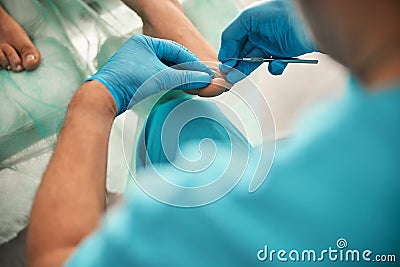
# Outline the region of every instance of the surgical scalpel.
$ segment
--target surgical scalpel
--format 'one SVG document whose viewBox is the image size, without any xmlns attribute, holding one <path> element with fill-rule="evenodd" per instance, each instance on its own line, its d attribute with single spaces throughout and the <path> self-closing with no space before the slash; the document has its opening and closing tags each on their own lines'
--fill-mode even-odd
<svg viewBox="0 0 400 267">
<path fill-rule="evenodd" d="M 233 60 L 251 62 L 257 63 L 264 62 L 271 62 L 275 60 L 278 60 L 284 63 L 295 63 L 314 64 L 318 64 L 318 60 L 313 59 L 309 59 L 289 58 L 273 58 L 251 57 L 246 57 L 242 58 L 230 58 L 230 60 Z"/>
</svg>

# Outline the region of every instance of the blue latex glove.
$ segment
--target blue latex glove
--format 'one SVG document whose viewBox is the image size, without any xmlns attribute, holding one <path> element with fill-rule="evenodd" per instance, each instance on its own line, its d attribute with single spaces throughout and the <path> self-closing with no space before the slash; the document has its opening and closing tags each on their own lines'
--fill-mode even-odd
<svg viewBox="0 0 400 267">
<path fill-rule="evenodd" d="M 105 85 L 111 93 L 118 107 L 118 114 L 122 113 L 132 106 L 145 98 L 162 90 L 168 90 L 173 89 L 186 90 L 197 89 L 205 87 L 211 82 L 214 72 L 200 61 L 192 52 L 175 42 L 153 38 L 142 35 L 135 35 L 128 40 L 109 60 L 106 64 L 91 77 L 86 80 L 88 81 L 97 80 Z M 173 68 L 167 66 L 182 64 Z"/>
<path fill-rule="evenodd" d="M 227 74 L 227 81 L 233 83 L 237 82 L 244 78 L 261 65 L 262 63 L 239 62 L 235 60 L 228 60 L 231 58 L 254 57 L 296 57 L 308 53 L 317 51 L 315 44 L 307 35 L 300 21 L 297 17 L 289 1 L 270 1 L 257 5 L 251 7 L 243 11 L 223 32 L 222 37 L 221 48 L 219 52 L 219 60 L 224 64 L 220 66 L 221 72 Z M 275 60 L 269 64 L 268 68 L 271 74 L 278 75 L 282 74 L 287 64 Z"/>
</svg>

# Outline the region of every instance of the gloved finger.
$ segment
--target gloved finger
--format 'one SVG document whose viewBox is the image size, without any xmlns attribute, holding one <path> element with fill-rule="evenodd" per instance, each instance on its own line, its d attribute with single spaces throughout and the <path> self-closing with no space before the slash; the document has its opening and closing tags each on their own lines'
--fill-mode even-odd
<svg viewBox="0 0 400 267">
<path fill-rule="evenodd" d="M 250 57 L 269 57 L 269 54 L 267 53 L 262 49 L 255 46 L 248 39 L 244 44 L 242 52 L 240 53 L 239 58 Z M 226 74 L 234 68 L 235 67 L 236 69 L 238 65 L 243 65 L 242 69 L 238 70 L 246 74 L 250 74 L 255 69 L 251 68 L 247 71 L 245 66 L 249 66 L 250 65 L 246 62 L 242 62 L 235 60 L 230 60 L 222 64 L 220 64 L 219 68 L 222 73 Z M 259 67 L 259 65 L 261 64 L 257 65 L 249 64 L 255 66 L 255 68 Z"/>
<path fill-rule="evenodd" d="M 287 66 L 287 63 L 283 63 L 283 62 L 279 60 L 275 60 L 271 62 L 270 62 L 268 66 L 268 69 L 271 74 L 275 75 L 279 75 L 283 74 L 284 71 Z"/>
<path fill-rule="evenodd" d="M 247 39 L 248 30 L 244 26 L 242 22 L 242 18 L 239 16 L 223 31 L 221 39 L 221 46 L 219 52 L 218 59 L 223 63 L 227 61 L 231 58 L 239 57 L 239 55 Z"/>
<path fill-rule="evenodd" d="M 226 78 L 227 82 L 232 83 L 236 83 L 246 78 L 247 76 L 246 74 L 236 69 L 232 69 L 227 75 Z M 250 63 L 245 63 L 248 64 Z"/>
<path fill-rule="evenodd" d="M 203 88 L 208 86 L 211 82 L 212 78 L 208 75 L 203 72 L 186 70 L 174 70 L 174 72 L 171 72 L 170 75 L 172 74 L 172 78 L 176 80 L 180 84 L 179 86 L 174 88 L 174 89 L 179 90 L 190 90 Z"/>
<path fill-rule="evenodd" d="M 287 57 L 287 53 L 279 46 L 277 46 L 274 42 L 274 40 L 269 39 L 271 38 L 264 37 L 257 35 L 253 35 L 249 36 L 249 42 L 251 42 L 254 46 L 259 48 L 261 50 L 267 55 L 265 56 L 282 57 Z"/>
<path fill-rule="evenodd" d="M 149 81 L 152 85 L 160 90 L 170 90 L 174 89 L 181 90 L 188 90 L 204 88 L 210 84 L 212 78 L 206 73 L 200 71 L 184 70 L 179 70 L 171 68 L 166 68 L 165 70 L 160 72 L 156 75 L 152 77 Z"/>
<path fill-rule="evenodd" d="M 239 58 L 247 57 L 251 57 L 250 53 L 255 49 L 257 49 L 257 46 L 254 46 L 254 44 L 248 40 L 246 40 L 242 48 L 242 49 L 239 54 Z"/>
<path fill-rule="evenodd" d="M 235 67 L 236 71 L 231 70 L 227 75 L 226 78 L 228 82 L 232 83 L 236 83 L 243 79 L 247 76 L 249 75 L 255 70 L 263 63 L 261 62 L 252 62 L 240 61 L 238 65 Z M 255 48 L 245 57 L 261 57 L 265 56 L 265 53 L 261 50 L 257 48 Z"/>
<path fill-rule="evenodd" d="M 237 64 L 237 60 L 229 60 L 227 61 L 222 64 L 222 62 L 219 66 L 219 70 L 223 73 L 226 74 L 230 71 L 231 71 L 233 67 Z"/>
<path fill-rule="evenodd" d="M 174 63 L 178 65 L 182 64 L 181 68 L 182 67 L 194 71 L 206 72 L 209 76 L 214 77 L 214 73 L 208 66 L 201 62 L 197 56 L 189 50 L 176 42 L 158 39 L 154 39 L 152 40 L 157 43 L 154 46 L 157 57 L 162 61 L 166 61 Z"/>
<path fill-rule="evenodd" d="M 250 52 L 255 49 L 255 47 L 252 43 L 247 40 L 246 40 L 241 51 L 240 52 L 238 58 L 240 58 L 247 57 Z M 231 69 L 237 65 L 238 61 L 236 60 L 229 60 L 220 65 L 219 68 L 222 73 L 227 74 Z"/>
<path fill-rule="evenodd" d="M 263 63 L 257 62 L 242 62 L 234 69 L 233 69 L 227 74 L 226 79 L 229 83 L 236 83 L 244 79 L 260 66 Z"/>
<path fill-rule="evenodd" d="M 183 70 L 179 70 L 167 67 L 159 72 L 152 76 L 148 79 L 139 87 L 131 98 L 129 103 L 128 108 L 129 109 L 137 103 L 138 103 L 144 99 L 163 90 L 187 90 L 198 89 L 203 88 L 207 86 L 211 83 L 211 77 L 206 73 L 198 71 Z"/>
</svg>

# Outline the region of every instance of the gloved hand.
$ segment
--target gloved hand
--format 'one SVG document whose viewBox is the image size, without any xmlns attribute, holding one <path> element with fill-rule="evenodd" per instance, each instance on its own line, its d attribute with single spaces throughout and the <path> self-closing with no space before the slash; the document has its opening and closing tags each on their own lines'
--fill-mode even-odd
<svg viewBox="0 0 400 267">
<path fill-rule="evenodd" d="M 221 48 L 219 52 L 219 60 L 224 64 L 220 66 L 220 71 L 226 74 L 228 82 L 234 83 L 239 81 L 259 67 L 262 63 L 239 62 L 235 60 L 228 60 L 231 58 L 254 57 L 296 57 L 308 53 L 317 51 L 315 44 L 308 36 L 288 1 L 270 1 L 250 7 L 242 12 L 224 31 L 222 35 L 222 39 Z M 269 64 L 268 68 L 271 74 L 278 75 L 282 74 L 287 64 L 275 60 Z"/>
<path fill-rule="evenodd" d="M 175 42 L 153 38 L 142 35 L 135 35 L 128 40 L 108 61 L 101 69 L 86 81 L 96 80 L 104 84 L 111 93 L 118 107 L 118 114 L 122 113 L 132 106 L 145 98 L 162 90 L 168 90 L 173 89 L 186 90 L 197 89 L 205 87 L 210 83 L 214 74 L 212 70 L 201 62 L 192 52 Z M 177 65 L 180 69 L 167 67 Z"/>
</svg>

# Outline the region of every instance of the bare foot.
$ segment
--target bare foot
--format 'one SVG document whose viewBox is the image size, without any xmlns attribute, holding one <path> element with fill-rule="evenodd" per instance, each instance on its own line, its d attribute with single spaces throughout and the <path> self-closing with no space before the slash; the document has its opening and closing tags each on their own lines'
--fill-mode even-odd
<svg viewBox="0 0 400 267">
<path fill-rule="evenodd" d="M 219 70 L 219 63 L 216 50 L 212 47 L 209 44 L 184 14 L 180 5 L 179 1 L 175 0 L 123 0 L 129 6 L 137 12 L 141 16 L 143 23 L 143 34 L 151 36 L 174 41 L 186 47 L 197 55 L 199 59 L 207 64 L 214 71 L 215 76 L 210 85 L 201 89 L 185 91 L 186 93 L 203 97 L 211 97 L 220 95 L 225 92 L 229 91 L 233 85 L 227 82 L 224 75 Z"/>
<path fill-rule="evenodd" d="M 15 72 L 19 72 L 23 70 L 32 70 L 38 67 L 40 60 L 40 52 L 37 50 L 24 30 L 15 20 L 6 13 L 4 9 L 0 6 L 0 70 L 2 69 L 11 70 Z"/>
</svg>

